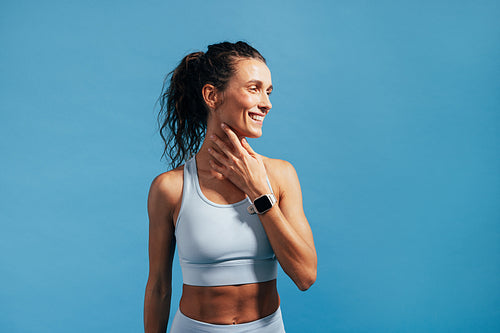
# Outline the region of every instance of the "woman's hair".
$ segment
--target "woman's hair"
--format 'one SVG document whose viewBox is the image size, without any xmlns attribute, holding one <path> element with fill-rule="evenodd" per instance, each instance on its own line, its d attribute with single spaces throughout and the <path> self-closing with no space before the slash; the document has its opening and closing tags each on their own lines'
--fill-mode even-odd
<svg viewBox="0 0 500 333">
<path fill-rule="evenodd" d="M 254 58 L 266 62 L 263 56 L 255 49 L 247 43 L 241 41 L 234 43 L 226 42 L 210 45 L 206 53 L 200 52 L 191 53 L 184 57 L 176 68 L 166 76 L 159 99 L 160 109 L 158 116 L 159 130 L 165 145 L 162 157 L 167 156 L 173 169 L 191 157 L 198 151 L 206 131 L 208 108 L 204 101 L 202 94 L 202 87 L 206 84 L 212 84 L 218 91 L 224 91 L 230 78 L 234 75 L 237 61 L 242 58 Z"/>
</svg>

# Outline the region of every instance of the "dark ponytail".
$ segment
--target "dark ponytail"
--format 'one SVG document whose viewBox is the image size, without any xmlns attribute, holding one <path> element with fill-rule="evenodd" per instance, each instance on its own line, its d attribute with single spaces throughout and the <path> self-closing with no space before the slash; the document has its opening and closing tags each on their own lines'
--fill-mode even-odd
<svg viewBox="0 0 500 333">
<path fill-rule="evenodd" d="M 226 42 L 210 45 L 206 53 L 196 52 L 189 54 L 183 58 L 179 64 L 166 78 L 163 85 L 162 93 L 159 99 L 160 109 L 158 118 L 160 133 L 165 145 L 162 157 L 167 156 L 173 169 L 197 153 L 203 140 L 207 126 L 208 108 L 205 103 L 202 94 L 202 87 L 206 84 L 213 84 L 219 91 L 224 91 L 229 80 L 235 72 L 235 64 L 239 58 L 254 58 L 265 62 L 263 56 L 255 49 L 246 43 L 241 41 L 236 43 Z"/>
</svg>

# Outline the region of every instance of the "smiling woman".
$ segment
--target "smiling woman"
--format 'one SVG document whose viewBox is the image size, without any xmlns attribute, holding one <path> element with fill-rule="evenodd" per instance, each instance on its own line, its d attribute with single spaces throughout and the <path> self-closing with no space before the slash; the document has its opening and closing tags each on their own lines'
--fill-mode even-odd
<svg viewBox="0 0 500 333">
<path fill-rule="evenodd" d="M 166 81 L 164 92 L 160 98 L 160 133 L 165 142 L 164 154 L 168 155 L 174 169 L 157 176 L 151 186 L 148 202 L 150 223 L 149 246 L 150 269 L 146 289 L 144 315 L 146 332 L 165 332 L 169 318 L 173 253 L 177 244 L 184 283 L 179 308 L 172 322 L 171 332 L 248 332 L 277 333 L 285 331 L 280 309 L 280 299 L 276 288 L 277 262 L 301 290 L 307 290 L 316 280 L 317 258 L 312 233 L 302 207 L 302 196 L 296 172 L 289 162 L 261 156 L 252 149 L 245 138 L 261 137 L 263 121 L 272 107 L 269 97 L 273 88 L 270 72 L 262 55 L 245 42 L 225 43 L 209 45 L 207 53 L 199 52 L 188 54 L 171 74 L 170 82 Z"/>
</svg>

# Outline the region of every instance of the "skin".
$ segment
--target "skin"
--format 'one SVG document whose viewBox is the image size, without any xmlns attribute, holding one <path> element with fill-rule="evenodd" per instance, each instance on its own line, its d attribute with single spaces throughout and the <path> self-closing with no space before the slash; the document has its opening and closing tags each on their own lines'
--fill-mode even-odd
<svg viewBox="0 0 500 333">
<path fill-rule="evenodd" d="M 267 158 L 254 152 L 245 138 L 259 138 L 262 134 L 262 121 L 253 120 L 251 115 L 266 116 L 272 106 L 268 97 L 272 90 L 271 73 L 262 61 L 254 59 L 239 59 L 236 64 L 237 69 L 223 92 L 208 84 L 203 87 L 202 92 L 206 104 L 209 109 L 206 138 L 196 156 L 200 186 L 204 194 L 209 200 L 221 204 L 228 204 L 240 201 L 247 196 L 253 201 L 262 194 L 271 193 L 265 177 L 268 177 L 278 202 L 267 212 L 259 216 L 278 261 L 285 272 L 294 282 L 300 290 L 306 290 L 315 282 L 317 269 L 317 257 L 311 229 L 303 211 L 302 196 L 299 181 L 295 170 L 289 162 Z M 148 208 L 150 223 L 149 249 L 150 267 L 145 299 L 145 332 L 165 332 L 169 316 L 171 292 L 172 261 L 175 245 L 174 230 L 182 199 L 183 166 L 158 176 L 152 183 L 148 200 Z M 208 287 L 183 285 L 183 292 L 180 303 L 180 311 L 190 318 L 214 324 L 235 324 L 253 321 L 273 313 L 278 307 L 280 302 L 275 280 L 265 282 L 241 285 Z"/>
</svg>

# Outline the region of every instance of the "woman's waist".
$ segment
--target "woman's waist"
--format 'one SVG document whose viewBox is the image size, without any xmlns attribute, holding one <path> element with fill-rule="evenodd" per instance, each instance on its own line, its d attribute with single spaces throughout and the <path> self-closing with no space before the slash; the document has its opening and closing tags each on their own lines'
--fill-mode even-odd
<svg viewBox="0 0 500 333">
<path fill-rule="evenodd" d="M 180 303 L 180 311 L 187 317 L 200 321 L 213 324 L 239 324 L 254 321 L 265 317 L 275 312 L 279 308 L 280 301 L 276 286 L 276 279 L 270 281 L 255 283 L 238 285 L 222 286 L 199 286 L 183 285 L 183 291 Z"/>
</svg>

